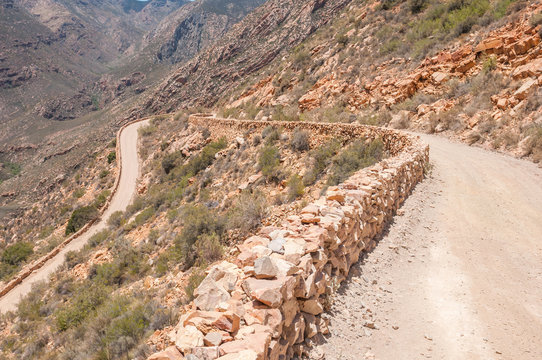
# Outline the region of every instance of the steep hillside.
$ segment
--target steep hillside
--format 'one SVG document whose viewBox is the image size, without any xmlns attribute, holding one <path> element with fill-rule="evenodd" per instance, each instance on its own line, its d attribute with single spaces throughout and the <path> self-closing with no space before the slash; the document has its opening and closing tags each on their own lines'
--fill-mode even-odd
<svg viewBox="0 0 542 360">
<path fill-rule="evenodd" d="M 156 56 L 159 61 L 164 62 L 179 63 L 190 59 L 201 50 L 212 44 L 221 37 L 236 23 L 258 6 L 266 1 L 264 0 L 224 1 L 218 0 L 202 0 L 183 7 L 163 20 L 158 27 L 146 37 L 149 44 L 157 42 L 160 46 L 156 51 Z"/>
<path fill-rule="evenodd" d="M 199 105 L 212 105 L 228 90 L 239 85 L 250 75 L 255 73 L 297 45 L 318 28 L 329 21 L 347 4 L 350 0 L 309 0 L 303 1 L 271 0 L 258 8 L 239 23 L 217 44 L 204 51 L 186 65 L 182 66 L 164 82 L 145 104 L 135 109 L 132 116 L 136 116 L 146 113 L 167 111 L 180 107 Z"/>
<path fill-rule="evenodd" d="M 107 229 L 95 235 L 81 251 L 68 253 L 66 264 L 53 276 L 50 284 L 37 286 L 19 305 L 16 316 L 0 316 L 1 352 L 3 358 L 64 359 L 95 358 L 100 359 L 145 358 L 169 343 L 168 334 L 186 303 L 191 300 L 208 264 L 231 257 L 236 251 L 234 246 L 262 226 L 275 226 L 316 198 L 329 186 L 338 184 L 359 169 L 371 165 L 389 155 L 380 139 L 351 138 L 346 131 L 342 139 L 330 133 L 311 134 L 306 130 L 275 127 L 271 125 L 256 127 L 243 133 L 227 127 L 209 127 L 186 122 L 187 113 L 179 113 L 174 116 L 154 116 L 150 125 L 140 131 L 144 176 L 138 188 L 139 195 L 126 211 L 112 214 Z M 28 227 L 20 223 L 14 227 L 21 236 L 18 243 L 2 249 L 0 276 L 7 280 L 17 265 L 42 254 L 65 237 L 69 215 L 96 203 L 111 184 L 115 163 L 108 164 L 109 148 L 98 154 L 95 165 L 74 179 L 65 181 L 62 195 L 45 199 L 24 217 L 42 219 Z M 53 223 L 45 205 L 49 202 L 66 211 Z M 38 234 L 40 239 L 35 246 L 29 245 Z"/>
<path fill-rule="evenodd" d="M 160 63 L 158 55 L 167 42 L 175 41 L 175 61 L 187 60 L 208 43 L 215 40 L 261 1 L 249 1 L 235 5 L 226 0 L 197 2 L 153 0 L 148 2 L 107 0 L 96 2 L 53 0 L 18 0 L 3 4 L 0 10 L 0 43 L 1 51 L 0 64 L 0 162 L 4 167 L 16 166 L 17 171 L 2 171 L 0 183 L 0 206 L 5 210 L 29 207 L 39 197 L 48 194 L 59 182 L 54 179 L 69 176 L 93 153 L 112 137 L 129 108 L 147 90 L 163 79 L 173 66 L 169 60 Z M 198 27 L 176 31 L 184 39 L 175 38 L 175 30 L 188 18 L 199 18 Z"/>
<path fill-rule="evenodd" d="M 541 37 L 542 7 L 539 2 L 511 1 L 453 1 L 444 3 L 428 1 L 408 1 L 404 2 L 356 2 L 345 14 L 317 32 L 295 50 L 289 57 L 274 63 L 245 87 L 241 87 L 225 100 L 225 114 L 306 120 L 358 122 L 402 128 L 411 128 L 430 133 L 440 133 L 489 148 L 511 153 L 521 157 L 529 156 L 536 161 L 542 160 L 542 124 L 540 94 L 542 67 Z"/>
</svg>

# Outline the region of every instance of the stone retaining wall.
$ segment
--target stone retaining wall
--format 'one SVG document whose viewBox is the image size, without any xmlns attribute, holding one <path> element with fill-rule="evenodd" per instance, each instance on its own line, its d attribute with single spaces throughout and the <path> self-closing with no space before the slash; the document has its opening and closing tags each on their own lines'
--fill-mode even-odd
<svg viewBox="0 0 542 360">
<path fill-rule="evenodd" d="M 324 312 L 330 295 L 347 276 L 350 268 L 360 257 L 362 252 L 374 249 L 376 239 L 418 182 L 422 181 L 429 156 L 429 148 L 416 137 L 392 130 L 360 125 L 338 124 L 240 121 L 227 119 L 218 119 L 200 114 L 190 117 L 191 124 L 209 127 L 216 134 L 231 136 L 244 130 L 257 129 L 270 125 L 277 125 L 291 130 L 296 127 L 348 138 L 368 138 L 381 137 L 392 156 L 371 167 L 360 170 L 339 186 L 329 188 L 326 195 L 302 209 L 300 215 L 290 215 L 280 227 L 265 227 L 238 246 L 240 253 L 234 262 L 223 262 L 210 268 L 206 277 L 195 292 L 195 299 L 169 336 L 173 345 L 162 352 L 152 355 L 149 360 L 197 359 L 201 360 L 266 359 L 276 360 L 300 357 L 317 337 L 327 333 L 328 318 Z"/>
<path fill-rule="evenodd" d="M 48 261 L 54 257 L 66 246 L 75 239 L 78 238 L 88 231 L 100 218 L 109 206 L 114 196 L 118 189 L 122 172 L 122 154 L 120 150 L 120 137 L 123 130 L 128 126 L 138 122 L 148 120 L 148 118 L 144 118 L 129 122 L 122 126 L 117 133 L 116 142 L 116 149 L 118 169 L 118 173 L 113 187 L 111 193 L 106 202 L 99 211 L 99 217 L 89 222 L 78 231 L 66 239 L 47 254 L 41 257 L 25 267 L 10 281 L 2 288 L 0 290 L 0 297 L 4 296 L 34 272 L 44 266 Z"/>
</svg>

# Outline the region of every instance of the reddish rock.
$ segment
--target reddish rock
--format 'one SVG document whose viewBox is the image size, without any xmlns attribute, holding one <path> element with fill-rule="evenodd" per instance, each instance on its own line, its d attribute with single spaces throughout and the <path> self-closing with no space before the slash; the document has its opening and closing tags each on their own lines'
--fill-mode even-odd
<svg viewBox="0 0 542 360">
<path fill-rule="evenodd" d="M 152 355 L 146 360 L 183 360 L 184 358 L 177 348 L 174 346 L 170 346 L 163 351 Z"/>
</svg>

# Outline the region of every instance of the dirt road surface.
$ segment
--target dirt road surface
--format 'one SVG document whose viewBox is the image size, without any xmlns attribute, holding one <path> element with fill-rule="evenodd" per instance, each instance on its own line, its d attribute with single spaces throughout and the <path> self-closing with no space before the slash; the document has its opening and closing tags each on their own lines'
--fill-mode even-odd
<svg viewBox="0 0 542 360">
<path fill-rule="evenodd" d="M 350 277 L 332 300 L 330 335 L 313 352 L 313 359 L 395 359 L 542 359 L 542 170 L 534 164 L 431 136 L 422 136 L 431 146 L 432 175 L 416 188 L 375 250 L 353 267 Z"/>
<path fill-rule="evenodd" d="M 129 204 L 135 192 L 139 173 L 139 160 L 137 148 L 138 130 L 141 126 L 147 125 L 147 121 L 143 121 L 127 126 L 122 132 L 120 138 L 120 146 L 122 166 L 122 173 L 118 189 L 112 200 L 110 205 L 103 215 L 100 221 L 93 226 L 84 234 L 71 242 L 41 268 L 28 277 L 20 284 L 0 299 L 0 312 L 10 311 L 15 309 L 21 297 L 25 295 L 31 290 L 32 284 L 40 281 L 47 280 L 50 274 L 54 272 L 64 261 L 67 252 L 81 249 L 93 235 L 107 227 L 107 221 L 112 213 L 125 210 Z"/>
</svg>

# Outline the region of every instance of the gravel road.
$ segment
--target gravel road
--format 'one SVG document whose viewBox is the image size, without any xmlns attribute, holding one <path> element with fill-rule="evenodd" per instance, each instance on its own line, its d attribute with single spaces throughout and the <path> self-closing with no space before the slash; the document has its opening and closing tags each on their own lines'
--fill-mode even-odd
<svg viewBox="0 0 542 360">
<path fill-rule="evenodd" d="M 331 333 L 313 352 L 314 359 L 439 359 L 542 359 L 542 170 L 532 163 L 452 142 L 440 137 L 423 135 L 423 139 L 431 145 L 432 175 L 418 186 L 402 208 L 375 250 L 353 267 L 350 277 L 335 296 L 331 312 Z"/>
<path fill-rule="evenodd" d="M 122 173 L 118 189 L 112 200 L 110 205 L 103 215 L 100 221 L 93 226 L 84 234 L 71 242 L 43 266 L 28 277 L 20 284 L 4 296 L 0 298 L 0 312 L 10 311 L 15 309 L 21 297 L 25 295 L 31 290 L 32 284 L 40 281 L 47 280 L 50 274 L 54 272 L 64 261 L 67 252 L 81 249 L 94 234 L 106 228 L 108 220 L 111 214 L 117 211 L 125 210 L 129 204 L 135 192 L 139 173 L 139 160 L 137 148 L 138 133 L 138 129 L 142 126 L 146 125 L 147 121 L 143 121 L 127 126 L 122 132 L 120 138 L 120 146 L 122 166 Z"/>
</svg>

